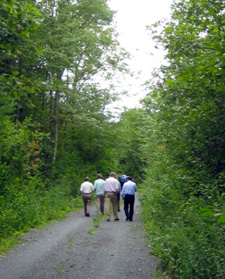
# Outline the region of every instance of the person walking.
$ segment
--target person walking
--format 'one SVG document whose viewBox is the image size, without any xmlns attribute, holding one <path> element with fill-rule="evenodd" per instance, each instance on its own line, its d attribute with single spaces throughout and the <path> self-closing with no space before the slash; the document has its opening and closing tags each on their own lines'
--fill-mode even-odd
<svg viewBox="0 0 225 279">
<path fill-rule="evenodd" d="M 127 175 L 123 174 L 121 174 L 118 178 L 119 181 L 121 185 L 121 190 L 122 190 L 124 183 L 127 182 Z"/>
<path fill-rule="evenodd" d="M 135 198 L 135 193 L 137 189 L 136 183 L 132 181 L 132 179 L 129 175 L 127 178 L 127 182 L 124 183 L 123 186 L 121 195 L 124 200 L 124 209 L 126 217 L 126 221 L 133 221 L 134 206 Z"/>
<path fill-rule="evenodd" d="M 92 191 L 94 191 L 94 187 L 92 183 L 90 182 L 89 181 L 89 177 L 85 177 L 85 181 L 81 184 L 80 189 L 83 195 L 84 209 L 84 213 L 86 217 L 90 217 L 90 213 L 92 198 Z"/>
<path fill-rule="evenodd" d="M 118 207 L 117 203 L 118 201 L 117 194 L 119 191 L 120 187 L 119 182 L 116 178 L 116 174 L 115 172 L 111 172 L 109 176 L 105 181 L 104 189 L 106 205 L 106 220 L 109 221 L 110 221 L 111 215 L 111 207 L 113 208 L 113 212 L 114 218 L 115 221 L 119 221 L 118 214 Z"/>
<path fill-rule="evenodd" d="M 120 211 L 120 196 L 122 188 L 124 183 L 127 182 L 127 176 L 124 174 L 120 174 L 122 175 L 119 175 L 118 179 L 120 183 L 120 190 L 117 194 L 118 198 L 118 211 Z"/>
<path fill-rule="evenodd" d="M 103 216 L 104 214 L 104 189 L 105 181 L 103 180 L 103 176 L 100 174 L 97 175 L 97 180 L 95 180 L 94 185 L 95 197 L 97 209 L 97 213 L 99 216 L 100 212 Z"/>
</svg>

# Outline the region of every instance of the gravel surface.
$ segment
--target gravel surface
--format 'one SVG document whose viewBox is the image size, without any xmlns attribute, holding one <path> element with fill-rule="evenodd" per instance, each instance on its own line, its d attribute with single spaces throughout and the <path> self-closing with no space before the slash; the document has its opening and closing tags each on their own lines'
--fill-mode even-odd
<svg viewBox="0 0 225 279">
<path fill-rule="evenodd" d="M 140 203 L 136 198 L 133 222 L 129 222 L 125 221 L 125 215 L 123 209 L 119 214 L 120 221 L 115 222 L 113 217 L 109 223 L 104 219 L 101 220 L 98 228 L 93 229 L 93 218 L 96 217 L 96 209 L 94 204 L 91 209 L 91 218 L 83 217 L 83 210 L 72 212 L 65 220 L 52 224 L 41 230 L 34 229 L 24 235 L 21 243 L 16 248 L 0 261 L 0 279 L 90 279 L 111 279 L 124 278 L 137 279 L 154 278 L 154 276 L 158 259 L 150 255 L 151 249 L 146 245 L 146 241 L 140 217 Z"/>
</svg>

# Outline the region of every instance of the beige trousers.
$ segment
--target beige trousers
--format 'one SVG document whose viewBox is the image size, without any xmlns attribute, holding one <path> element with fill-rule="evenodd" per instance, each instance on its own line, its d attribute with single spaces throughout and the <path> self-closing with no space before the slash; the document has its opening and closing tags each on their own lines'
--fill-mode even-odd
<svg viewBox="0 0 225 279">
<path fill-rule="evenodd" d="M 118 201 L 117 194 L 112 192 L 107 192 L 109 193 L 105 193 L 106 209 L 106 220 L 110 220 L 111 214 L 111 208 L 112 206 L 113 210 L 114 219 L 117 219 L 118 217 L 118 203 L 117 205 Z"/>
<path fill-rule="evenodd" d="M 104 200 L 105 202 L 104 197 L 104 195 L 96 195 L 95 198 L 97 209 L 97 214 L 104 214 Z"/>
</svg>

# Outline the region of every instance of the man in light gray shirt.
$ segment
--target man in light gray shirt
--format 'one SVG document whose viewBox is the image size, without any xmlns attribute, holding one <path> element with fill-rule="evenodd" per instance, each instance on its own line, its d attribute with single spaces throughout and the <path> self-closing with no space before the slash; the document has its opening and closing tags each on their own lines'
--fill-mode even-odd
<svg viewBox="0 0 225 279">
<path fill-rule="evenodd" d="M 120 188 L 120 184 L 118 180 L 116 178 L 116 173 L 112 172 L 111 171 L 109 178 L 107 178 L 105 182 L 104 189 L 106 205 L 106 220 L 109 221 L 110 221 L 111 213 L 111 205 L 113 208 L 114 221 L 119 221 L 118 214 L 118 208 L 117 201 L 118 203 L 117 193 L 119 192 Z"/>
</svg>

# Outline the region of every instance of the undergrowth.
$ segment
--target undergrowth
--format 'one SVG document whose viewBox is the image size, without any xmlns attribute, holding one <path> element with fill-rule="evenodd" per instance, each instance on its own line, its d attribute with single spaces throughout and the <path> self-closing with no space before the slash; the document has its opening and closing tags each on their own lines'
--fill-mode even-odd
<svg viewBox="0 0 225 279">
<path fill-rule="evenodd" d="M 142 186 L 142 200 L 143 212 L 142 217 L 150 243 L 154 248 L 153 254 L 157 256 L 162 260 L 159 268 L 162 278 L 189 279 L 220 279 L 225 278 L 225 241 L 224 237 L 225 227 L 224 218 L 225 206 L 224 199 L 225 195 L 218 193 L 207 197 L 192 195 L 184 195 L 183 190 L 187 185 L 183 184 L 179 185 L 178 173 L 161 173 L 160 176 L 152 171 Z"/>
<path fill-rule="evenodd" d="M 1 237 L 0 242 L 0 255 L 3 255 L 15 246 L 19 241 L 21 236 L 26 232 L 33 228 L 40 228 L 51 222 L 65 218 L 68 212 L 81 208 L 83 205 L 80 195 L 75 197 L 71 195 L 71 188 L 63 185 L 52 186 L 44 190 L 39 184 L 39 189 L 37 189 L 37 185 L 31 183 L 28 185 L 23 185 L 23 188 L 20 187 L 21 190 L 16 192 L 15 190 L 19 185 L 15 185 L 9 189 L 5 197 L 0 200 L 1 215 L 0 216 L 0 233 Z"/>
</svg>

